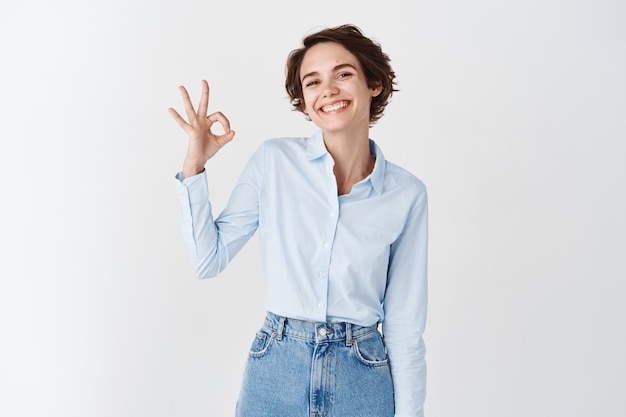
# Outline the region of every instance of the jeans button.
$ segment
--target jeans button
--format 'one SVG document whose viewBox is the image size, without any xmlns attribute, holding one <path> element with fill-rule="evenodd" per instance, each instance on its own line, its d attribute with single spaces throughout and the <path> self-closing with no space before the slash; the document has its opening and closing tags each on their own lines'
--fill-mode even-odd
<svg viewBox="0 0 626 417">
<path fill-rule="evenodd" d="M 318 332 L 319 335 L 322 336 L 326 336 L 328 332 L 327 333 L 327 329 L 324 328 L 320 328 Z"/>
</svg>

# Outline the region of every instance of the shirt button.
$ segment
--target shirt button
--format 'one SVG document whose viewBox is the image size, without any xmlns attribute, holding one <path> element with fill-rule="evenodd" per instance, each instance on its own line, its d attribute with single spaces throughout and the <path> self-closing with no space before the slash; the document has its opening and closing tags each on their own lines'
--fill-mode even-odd
<svg viewBox="0 0 626 417">
<path fill-rule="evenodd" d="M 324 307 L 324 303 L 323 302 L 319 302 L 321 303 L 318 303 L 318 308 L 323 308 Z"/>
<path fill-rule="evenodd" d="M 327 242 L 323 242 L 325 243 L 323 244 L 324 248 L 327 248 L 331 245 Z"/>
<path fill-rule="evenodd" d="M 327 333 L 327 329 L 324 328 L 320 328 L 318 332 L 319 335 L 322 336 L 326 336 L 328 332 Z"/>
</svg>

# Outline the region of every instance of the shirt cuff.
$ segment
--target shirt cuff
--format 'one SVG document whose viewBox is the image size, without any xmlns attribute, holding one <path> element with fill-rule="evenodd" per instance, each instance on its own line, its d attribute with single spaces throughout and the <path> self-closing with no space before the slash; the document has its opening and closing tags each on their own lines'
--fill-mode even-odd
<svg viewBox="0 0 626 417">
<path fill-rule="evenodd" d="M 208 203 L 208 187 L 205 169 L 200 173 L 185 179 L 182 172 L 176 173 L 175 180 L 177 190 L 181 201 L 186 201 L 189 205 L 193 204 Z"/>
</svg>

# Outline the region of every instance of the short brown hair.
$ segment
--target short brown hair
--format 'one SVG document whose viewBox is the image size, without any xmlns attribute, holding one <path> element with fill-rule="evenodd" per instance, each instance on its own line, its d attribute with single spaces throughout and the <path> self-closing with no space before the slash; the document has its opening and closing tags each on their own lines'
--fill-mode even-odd
<svg viewBox="0 0 626 417">
<path fill-rule="evenodd" d="M 334 42 L 340 44 L 356 57 L 362 68 L 369 88 L 382 87 L 380 94 L 372 98 L 370 109 L 370 126 L 382 117 L 385 108 L 395 90 L 395 73 L 390 64 L 390 57 L 383 52 L 379 44 L 364 36 L 361 30 L 353 25 L 347 24 L 325 29 L 307 36 L 303 40 L 303 47 L 292 51 L 287 58 L 285 87 L 293 105 L 293 109 L 304 113 L 305 106 L 300 78 L 300 66 L 307 51 L 316 44 L 324 42 Z"/>
</svg>

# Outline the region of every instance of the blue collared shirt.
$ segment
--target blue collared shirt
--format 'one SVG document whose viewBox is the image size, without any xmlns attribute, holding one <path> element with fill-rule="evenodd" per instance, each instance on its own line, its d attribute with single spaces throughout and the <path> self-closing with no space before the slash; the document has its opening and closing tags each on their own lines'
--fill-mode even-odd
<svg viewBox="0 0 626 417">
<path fill-rule="evenodd" d="M 409 172 L 385 160 L 380 148 L 370 139 L 370 150 L 376 161 L 372 173 L 354 186 L 349 194 L 338 196 L 333 159 L 326 149 L 321 129 L 310 138 L 285 138 L 268 140 L 260 146 L 245 167 L 223 212 L 214 220 L 209 200 L 206 173 L 184 179 L 179 172 L 176 183 L 181 206 L 183 232 L 196 274 L 200 278 L 212 277 L 220 273 L 258 229 L 262 263 L 266 288 L 266 309 L 278 315 L 312 321 L 344 321 L 366 326 L 381 321 L 391 367 L 397 416 L 423 416 L 426 380 L 425 348 L 422 339 L 426 320 L 427 298 L 427 196 L 425 185 Z"/>
</svg>

